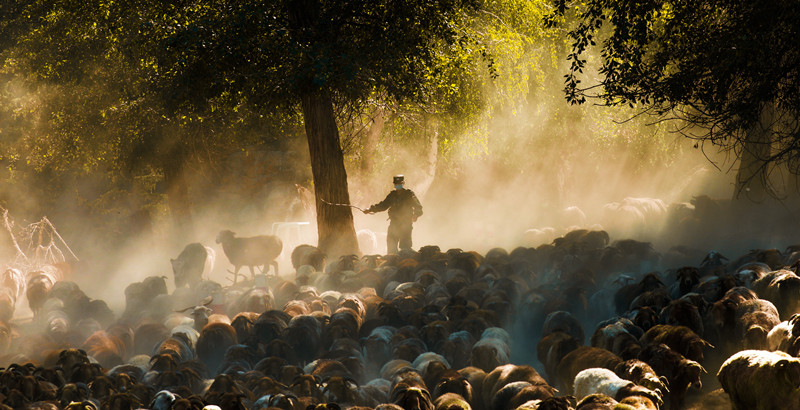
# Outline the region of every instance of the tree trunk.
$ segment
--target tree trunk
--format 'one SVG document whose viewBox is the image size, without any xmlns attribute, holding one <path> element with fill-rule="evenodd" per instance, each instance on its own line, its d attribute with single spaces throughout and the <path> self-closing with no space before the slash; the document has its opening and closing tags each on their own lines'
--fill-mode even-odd
<svg viewBox="0 0 800 410">
<path fill-rule="evenodd" d="M 189 241 L 194 240 L 194 232 L 191 211 L 191 202 L 189 196 L 189 189 L 184 166 L 185 156 L 182 148 L 177 147 L 172 149 L 166 157 L 162 167 L 164 174 L 164 181 L 166 189 L 167 201 L 173 223 L 174 231 L 177 238 L 182 241 Z"/>
<path fill-rule="evenodd" d="M 766 160 L 770 156 L 771 148 L 771 137 L 773 118 L 773 108 L 770 103 L 761 108 L 758 119 L 746 132 L 746 137 L 736 177 L 736 183 L 733 198 L 735 200 L 747 199 L 753 202 L 762 202 L 768 198 L 768 173 Z"/>
<path fill-rule="evenodd" d="M 309 149 L 316 200 L 318 236 L 318 247 L 331 258 L 349 254 L 360 254 L 356 237 L 351 209 L 346 206 L 334 206 L 326 204 L 323 200 L 336 204 L 350 204 L 346 172 L 330 95 L 322 90 L 306 91 L 302 98 L 302 108 Z"/>
</svg>

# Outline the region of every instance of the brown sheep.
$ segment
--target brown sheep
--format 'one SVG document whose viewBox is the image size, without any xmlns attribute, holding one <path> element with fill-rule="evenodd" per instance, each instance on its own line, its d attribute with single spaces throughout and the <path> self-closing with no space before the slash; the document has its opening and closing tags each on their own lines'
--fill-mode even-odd
<svg viewBox="0 0 800 410">
<path fill-rule="evenodd" d="M 103 403 L 103 408 L 111 410 L 129 410 L 136 409 L 142 407 L 142 404 L 136 398 L 136 397 L 126 392 L 124 393 L 117 393 L 113 394 L 106 399 Z M 173 405 L 173 409 L 176 409 L 177 407 Z"/>
<path fill-rule="evenodd" d="M 497 367 L 487 374 L 483 381 L 481 388 L 481 396 L 483 399 L 483 408 L 488 409 L 492 408 L 495 397 L 503 388 L 512 383 L 519 382 L 524 382 L 537 389 L 535 394 L 543 397 L 534 397 L 536 398 L 553 397 L 555 390 L 530 366 L 518 366 L 509 364 Z M 519 385 L 520 389 L 516 390 L 508 399 L 509 400 L 518 393 L 526 386 Z"/>
<path fill-rule="evenodd" d="M 390 401 L 394 404 L 401 406 L 404 410 L 434 410 L 434 406 L 432 398 L 424 383 L 421 378 L 408 377 L 415 372 L 407 372 L 398 376 L 399 379 L 392 388 L 390 396 Z"/>
<path fill-rule="evenodd" d="M 453 393 L 447 393 L 437 397 L 434 402 L 434 406 L 435 410 L 472 410 L 468 400 L 457 394 Z"/>
<path fill-rule="evenodd" d="M 254 312 L 259 314 L 273 309 L 274 305 L 274 297 L 270 288 L 251 288 L 244 292 L 233 300 L 228 306 L 226 310 L 229 316 L 233 315 L 234 316 L 243 312 Z"/>
<path fill-rule="evenodd" d="M 670 389 L 669 394 L 670 408 L 674 410 L 683 408 L 685 395 L 689 388 L 692 387 L 698 390 L 702 388 L 701 375 L 707 371 L 697 362 L 686 358 L 663 343 L 661 344 L 651 344 L 645 347 L 640 355 L 640 359 L 650 365 L 655 372 L 668 380 Z"/>
<path fill-rule="evenodd" d="M 254 312 L 242 312 L 234 316 L 231 325 L 236 331 L 237 337 L 237 342 L 240 344 L 252 344 L 253 327 L 254 323 L 258 317 L 258 314 Z"/>
<path fill-rule="evenodd" d="M 793 313 L 800 313 L 800 278 L 794 272 L 787 270 L 778 270 L 769 273 L 753 282 L 752 289 L 756 293 L 762 298 L 770 301 L 777 307 L 784 320 L 789 318 Z"/>
<path fill-rule="evenodd" d="M 318 319 L 310 315 L 301 315 L 292 318 L 289 322 L 284 335 L 284 340 L 292 346 L 301 364 L 310 362 L 317 358 L 321 344 L 322 330 L 322 325 Z"/>
<path fill-rule="evenodd" d="M 203 328 L 197 341 L 196 349 L 198 358 L 213 372 L 219 367 L 224 357 L 226 350 L 237 343 L 237 338 L 235 329 L 230 325 L 223 323 L 212 323 L 207 325 Z"/>
<path fill-rule="evenodd" d="M 702 318 L 698 307 L 687 300 L 681 299 L 672 301 L 660 311 L 661 322 L 667 324 L 677 326 L 686 326 L 702 337 L 704 333 L 704 327 Z"/>
<path fill-rule="evenodd" d="M 614 410 L 618 403 L 615 399 L 605 394 L 600 393 L 596 393 L 584 397 L 577 405 L 576 410 Z"/>
<path fill-rule="evenodd" d="M 184 333 L 177 333 L 167 338 L 158 345 L 155 351 L 155 355 L 164 354 L 164 353 L 172 355 L 178 363 L 194 359 L 195 355 L 195 350 L 191 348 L 191 343 L 188 338 Z"/>
<path fill-rule="evenodd" d="M 633 323 L 624 319 L 615 322 L 599 326 L 595 331 L 590 340 L 591 346 L 605 349 L 619 356 L 624 360 L 631 359 L 637 357 L 641 349 L 638 339 L 632 332 L 642 332 Z"/>
<path fill-rule="evenodd" d="M 564 393 L 570 394 L 573 389 L 573 384 L 575 377 L 580 371 L 590 368 L 605 368 L 613 371 L 623 361 L 620 357 L 609 351 L 601 348 L 583 346 L 566 355 L 559 364 L 557 370 L 557 379 L 559 389 Z"/>
<path fill-rule="evenodd" d="M 660 325 L 656 325 L 645 333 L 640 339 L 642 345 L 663 343 L 687 358 L 698 362 L 702 362 L 704 357 L 704 348 L 714 346 L 704 340 L 689 328 L 684 326 Z"/>
<path fill-rule="evenodd" d="M 548 314 L 543 325 L 542 336 L 546 336 L 553 332 L 559 331 L 564 332 L 572 336 L 581 346 L 584 342 L 584 331 L 580 323 L 576 317 L 570 313 L 565 311 L 557 311 Z"/>
<path fill-rule="evenodd" d="M 563 357 L 572 351 L 580 347 L 580 343 L 575 338 L 568 334 L 563 332 L 553 332 L 542 338 L 537 347 L 537 357 L 544 366 L 546 375 L 551 381 L 555 379 L 558 365 Z"/>
<path fill-rule="evenodd" d="M 737 340 L 735 332 L 736 322 L 736 310 L 743 301 L 748 300 L 758 299 L 758 296 L 752 291 L 743 287 L 734 287 L 726 292 L 721 299 L 713 303 L 709 308 L 707 314 L 707 321 L 706 332 L 710 338 L 721 344 L 721 346 L 726 351 L 739 348 L 733 343 Z"/>
<path fill-rule="evenodd" d="M 662 395 L 662 396 L 669 392 L 668 386 L 669 382 L 666 377 L 658 375 L 652 367 L 645 362 L 637 359 L 631 359 L 619 364 L 614 371 L 618 376 L 624 379 L 629 380 L 639 385 L 647 388 Z"/>
<path fill-rule="evenodd" d="M 110 368 L 122 364 L 125 357 L 126 345 L 120 338 L 115 335 L 110 334 L 103 330 L 101 330 L 94 333 L 85 340 L 81 348 L 87 351 L 88 355 L 94 357 L 105 368 Z"/>
<path fill-rule="evenodd" d="M 779 316 L 778 311 L 772 303 L 763 299 L 756 299 L 742 302 L 737 308 L 735 316 L 736 318 L 736 331 L 738 339 L 742 342 L 738 344 L 746 349 L 766 350 L 769 347 L 767 339 L 768 333 L 777 325 L 781 322 Z"/>
<path fill-rule="evenodd" d="M 54 278 L 44 273 L 29 273 L 27 282 L 26 295 L 29 305 L 35 316 L 38 314 L 48 296 L 49 291 L 53 286 L 55 282 Z"/>
<path fill-rule="evenodd" d="M 316 272 L 322 272 L 325 262 L 325 254 L 316 247 L 311 245 L 301 244 L 294 248 L 291 254 L 291 260 L 293 268 L 296 270 L 302 266 L 307 265 L 312 266 Z"/>
<path fill-rule="evenodd" d="M 721 367 L 717 376 L 723 389 L 727 392 L 731 399 L 733 409 L 737 410 L 750 409 L 800 409 L 800 360 L 782 352 L 771 352 L 755 350 L 745 350 L 737 353 L 726 360 Z"/>
<path fill-rule="evenodd" d="M 473 402 L 473 394 L 474 390 L 468 379 L 457 371 L 449 369 L 440 374 L 440 375 L 433 387 L 433 397 L 436 398 L 448 393 L 454 393 L 459 395 L 469 402 Z"/>
<path fill-rule="evenodd" d="M 229 230 L 224 230 L 219 233 L 216 239 L 216 243 L 222 244 L 223 250 L 229 261 L 235 267 L 233 272 L 234 278 L 233 283 L 236 284 L 239 270 L 243 266 L 249 267 L 253 280 L 255 276 L 254 266 L 263 266 L 262 271 L 267 272 L 267 266 L 271 265 L 274 269 L 275 276 L 279 274 L 277 262 L 275 260 L 281 253 L 283 246 L 282 241 L 276 236 L 266 235 L 243 238 L 237 238 L 235 233 Z"/>
<path fill-rule="evenodd" d="M 174 276 L 175 287 L 179 288 L 187 285 L 191 288 L 201 281 L 201 277 L 205 270 L 207 274 L 213 268 L 215 256 L 215 252 L 211 248 L 198 243 L 189 243 L 182 251 L 176 259 L 170 259 Z"/>
<path fill-rule="evenodd" d="M 356 381 L 347 377 L 334 376 L 323 382 L 322 395 L 322 399 L 326 401 L 352 405 L 360 405 L 363 401 Z"/>
</svg>

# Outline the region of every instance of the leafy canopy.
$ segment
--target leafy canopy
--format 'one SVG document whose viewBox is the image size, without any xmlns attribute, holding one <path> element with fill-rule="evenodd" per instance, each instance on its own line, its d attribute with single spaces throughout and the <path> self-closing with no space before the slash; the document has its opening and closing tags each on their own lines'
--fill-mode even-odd
<svg viewBox="0 0 800 410">
<path fill-rule="evenodd" d="M 764 128 L 770 129 L 773 149 L 762 159 L 768 163 L 787 163 L 794 172 L 800 171 L 799 115 L 800 111 L 800 50 L 797 35 L 800 30 L 800 9 L 795 1 L 675 0 L 620 1 L 592 0 L 575 3 L 559 0 L 548 22 L 551 26 L 570 23 L 568 36 L 571 40 L 570 66 L 565 83 L 566 99 L 574 104 L 596 99 L 607 105 L 628 105 L 641 107 L 643 112 L 664 119 L 681 119 L 679 130 L 688 137 L 710 142 L 741 155 L 748 130 L 758 122 L 764 109 L 775 109 L 776 116 Z M 601 50 L 598 80 L 585 85 L 584 80 L 595 75 L 587 61 L 588 50 L 599 43 Z"/>
</svg>

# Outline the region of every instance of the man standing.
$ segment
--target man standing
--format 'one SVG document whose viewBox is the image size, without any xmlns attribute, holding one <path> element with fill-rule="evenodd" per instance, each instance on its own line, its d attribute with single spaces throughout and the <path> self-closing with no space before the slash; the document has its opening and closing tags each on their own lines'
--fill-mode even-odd
<svg viewBox="0 0 800 410">
<path fill-rule="evenodd" d="M 412 243 L 411 235 L 412 229 L 412 223 L 416 221 L 423 213 L 421 204 L 413 191 L 404 188 L 404 175 L 396 175 L 393 179 L 395 190 L 391 191 L 384 200 L 377 204 L 373 205 L 363 212 L 369 214 L 383 211 L 388 209 L 388 214 L 390 221 L 387 233 L 387 250 L 389 254 L 398 253 L 398 241 L 399 243 L 399 249 L 404 250 L 411 249 Z"/>
</svg>

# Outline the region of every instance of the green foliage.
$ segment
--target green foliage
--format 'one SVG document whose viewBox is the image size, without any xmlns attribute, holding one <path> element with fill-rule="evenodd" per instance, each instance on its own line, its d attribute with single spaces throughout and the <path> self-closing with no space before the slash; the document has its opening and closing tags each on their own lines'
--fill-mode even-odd
<svg viewBox="0 0 800 410">
<path fill-rule="evenodd" d="M 573 103 L 583 103 L 589 98 L 596 98 L 608 105 L 628 105 L 660 118 L 681 120 L 679 131 L 687 136 L 716 144 L 740 154 L 745 143 L 746 131 L 756 123 L 765 108 L 774 107 L 778 114 L 774 123 L 765 125 L 772 133 L 773 151 L 761 160 L 771 163 L 788 163 L 792 171 L 800 170 L 799 116 L 800 108 L 797 92 L 800 87 L 800 48 L 797 44 L 797 33 L 800 28 L 800 10 L 794 1 L 713 1 L 703 0 L 681 1 L 664 0 L 611 2 L 598 0 L 582 2 L 570 9 L 566 1 L 559 1 L 549 23 L 552 27 L 560 23 L 570 25 L 571 52 L 568 58 L 571 64 L 565 81 L 567 100 Z M 601 47 L 600 82 L 581 83 L 593 75 L 587 63 L 587 50 L 597 44 Z"/>
</svg>

